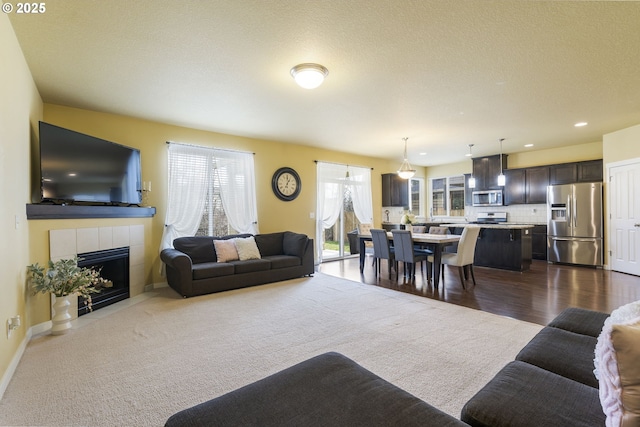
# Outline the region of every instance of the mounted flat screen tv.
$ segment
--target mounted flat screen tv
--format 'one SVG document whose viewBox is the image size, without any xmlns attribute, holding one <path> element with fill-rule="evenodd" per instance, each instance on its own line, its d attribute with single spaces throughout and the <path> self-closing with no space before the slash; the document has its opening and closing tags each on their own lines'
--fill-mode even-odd
<svg viewBox="0 0 640 427">
<path fill-rule="evenodd" d="M 139 150 L 73 131 L 43 122 L 39 122 L 40 142 L 41 202 L 76 203 L 103 205 L 137 205 L 141 203 L 141 167 Z"/>
</svg>

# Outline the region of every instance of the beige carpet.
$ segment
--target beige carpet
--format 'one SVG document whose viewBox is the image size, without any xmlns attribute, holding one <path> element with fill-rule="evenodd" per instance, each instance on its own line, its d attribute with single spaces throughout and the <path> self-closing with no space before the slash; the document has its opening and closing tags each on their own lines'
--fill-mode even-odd
<svg viewBox="0 0 640 427">
<path fill-rule="evenodd" d="M 317 273 L 313 278 L 300 279 L 183 300 L 168 287 L 157 291 L 157 296 L 112 313 L 62 336 L 42 335 L 31 340 L 0 405 L 0 425 L 95 426 L 161 426 L 172 413 L 217 396 L 326 351 L 340 352 L 387 380 L 458 418 L 462 405 L 527 343 L 540 330 L 540 326 L 428 299 Z"/>
</svg>

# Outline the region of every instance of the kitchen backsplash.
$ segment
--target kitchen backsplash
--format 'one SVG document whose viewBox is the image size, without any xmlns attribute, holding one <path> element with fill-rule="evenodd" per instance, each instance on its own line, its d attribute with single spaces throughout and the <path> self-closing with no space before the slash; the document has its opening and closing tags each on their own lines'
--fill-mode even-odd
<svg viewBox="0 0 640 427">
<path fill-rule="evenodd" d="M 455 217 L 446 218 L 446 222 L 469 221 L 475 221 L 479 212 L 507 212 L 508 222 L 527 224 L 547 224 L 547 208 L 546 204 L 528 204 L 526 205 L 519 205 L 496 207 L 465 207 L 465 218 Z M 404 211 L 401 207 L 382 207 L 382 222 L 399 223 Z M 416 218 L 418 222 L 439 222 L 443 218 L 438 218 L 433 221 L 428 217 L 418 217 Z"/>
</svg>

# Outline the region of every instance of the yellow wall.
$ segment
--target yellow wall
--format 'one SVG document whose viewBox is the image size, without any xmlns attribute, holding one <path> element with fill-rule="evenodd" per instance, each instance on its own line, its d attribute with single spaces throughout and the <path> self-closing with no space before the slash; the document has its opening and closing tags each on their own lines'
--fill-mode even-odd
<svg viewBox="0 0 640 427">
<path fill-rule="evenodd" d="M 637 158 L 640 158 L 640 124 L 626 129 L 604 135 L 603 142 L 604 164 Z"/>
<path fill-rule="evenodd" d="M 28 230 L 26 218 L 25 206 L 29 201 L 29 186 L 30 142 L 37 129 L 37 122 L 42 116 L 42 102 L 7 16 L 4 12 L 0 17 L 0 86 L 0 184 L 0 233 L 2 240 L 0 247 L 0 327 L 0 395 L 8 378 L 8 370 L 12 364 L 20 346 L 24 344 L 27 329 L 32 317 L 26 303 L 29 298 L 25 284 L 26 276 L 26 267 L 29 263 Z M 11 338 L 7 338 L 6 329 L 7 319 L 20 314 L 23 320 L 23 326 L 14 332 Z"/>
<path fill-rule="evenodd" d="M 254 152 L 255 160 L 259 229 L 262 233 L 285 230 L 300 232 L 315 237 L 315 220 L 310 217 L 310 213 L 315 212 L 316 182 L 316 160 L 372 167 L 372 184 L 374 212 L 374 223 L 381 224 L 381 173 L 395 172 L 400 162 L 326 150 L 300 145 L 240 137 L 170 125 L 123 116 L 79 109 L 50 104 L 44 104 L 44 121 L 63 127 L 136 148 L 141 150 L 143 181 L 152 181 L 152 191 L 149 195 L 149 204 L 157 209 L 156 217 L 143 221 L 146 232 L 145 246 L 147 275 L 145 284 L 160 283 L 165 280 L 159 273 L 161 265 L 158 254 L 166 210 L 167 176 L 167 141 L 177 142 Z M 32 254 L 32 262 L 48 262 L 48 249 L 40 243 L 46 241 L 48 230 L 56 228 L 74 228 L 112 225 L 110 220 L 40 220 L 30 222 Z M 300 196 L 294 201 L 284 202 L 276 198 L 271 190 L 271 176 L 278 168 L 285 166 L 292 167 L 301 175 L 302 189 Z M 34 312 L 38 313 L 37 323 L 49 320 L 49 303 L 43 298 L 34 299 Z M 424 168 L 418 168 L 417 176 L 424 176 Z"/>
</svg>

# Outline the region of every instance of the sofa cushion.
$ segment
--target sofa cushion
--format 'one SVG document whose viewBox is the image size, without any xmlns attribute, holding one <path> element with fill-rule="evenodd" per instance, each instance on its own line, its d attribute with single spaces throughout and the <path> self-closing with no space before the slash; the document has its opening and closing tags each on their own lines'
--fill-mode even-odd
<svg viewBox="0 0 640 427">
<path fill-rule="evenodd" d="M 290 232 L 288 231 L 284 233 L 283 240 L 283 254 L 288 255 L 295 256 L 301 258 L 304 256 L 304 251 L 308 240 L 308 236 L 298 233 Z"/>
<path fill-rule="evenodd" d="M 271 269 L 277 269 L 298 266 L 302 264 L 302 260 L 298 257 L 286 255 L 276 255 L 272 256 L 264 257 L 269 260 L 271 264 Z"/>
<path fill-rule="evenodd" d="M 379 377 L 343 355 L 336 353 L 324 353 L 221 396 L 174 414 L 167 421 L 164 427 L 209 426 L 351 426 L 357 427 L 372 426 L 411 426 L 436 427 L 465 426 L 462 422 Z"/>
<path fill-rule="evenodd" d="M 238 260 L 239 258 L 234 239 L 230 239 L 226 240 L 215 240 L 213 241 L 217 257 L 217 262 L 222 263 L 230 261 Z"/>
<path fill-rule="evenodd" d="M 607 426 L 613 426 L 628 427 L 640 425 L 640 317 L 618 323 L 607 322 L 599 338 L 595 353 L 599 368 L 598 372 L 600 388 L 600 400 L 604 411 L 607 417 Z"/>
<path fill-rule="evenodd" d="M 216 255 L 213 243 L 213 237 L 207 236 L 196 236 L 194 237 L 183 237 L 175 239 L 173 243 L 174 248 L 188 255 L 194 264 L 199 263 L 216 261 Z"/>
<path fill-rule="evenodd" d="M 522 361 L 513 361 L 508 364 L 488 383 L 466 403 L 461 412 L 461 420 L 472 426 L 481 427 L 505 427 L 509 426 L 530 427 L 550 426 L 579 427 L 604 426 L 605 418 L 599 401 L 597 389 L 561 376 Z"/>
<path fill-rule="evenodd" d="M 274 255 L 279 255 L 283 254 L 283 232 L 275 232 L 277 233 L 259 234 L 255 235 L 254 237 L 259 250 L 262 257 Z"/>
<path fill-rule="evenodd" d="M 539 367 L 562 376 L 596 388 L 598 387 L 598 382 L 593 373 L 593 354 L 597 340 L 593 337 L 579 334 L 552 327 L 545 327 L 517 354 L 516 359 Z"/>
<path fill-rule="evenodd" d="M 245 238 L 237 238 L 233 240 L 236 246 L 238 254 L 240 260 L 260 259 L 261 255 L 255 241 L 255 238 L 253 236 Z"/>
<path fill-rule="evenodd" d="M 208 262 L 204 263 L 193 264 L 192 269 L 192 278 L 195 280 L 232 275 L 233 275 L 235 270 L 233 265 L 228 263 Z"/>
<path fill-rule="evenodd" d="M 229 262 L 234 266 L 235 274 L 240 274 L 253 272 L 271 270 L 271 264 L 269 260 L 265 259 L 251 259 L 253 260 L 235 261 Z"/>
<path fill-rule="evenodd" d="M 571 307 L 566 309 L 562 312 L 546 326 L 553 327 L 584 335 L 588 335 L 594 337 L 598 337 L 601 331 L 605 321 L 609 316 L 609 314 L 575 307 Z"/>
<path fill-rule="evenodd" d="M 215 262 L 217 258 L 213 242 L 215 240 L 227 240 L 229 239 L 251 237 L 251 234 L 239 234 L 220 237 L 203 236 L 181 237 L 173 240 L 173 244 L 174 248 L 188 255 L 191 259 L 192 263 Z"/>
</svg>

